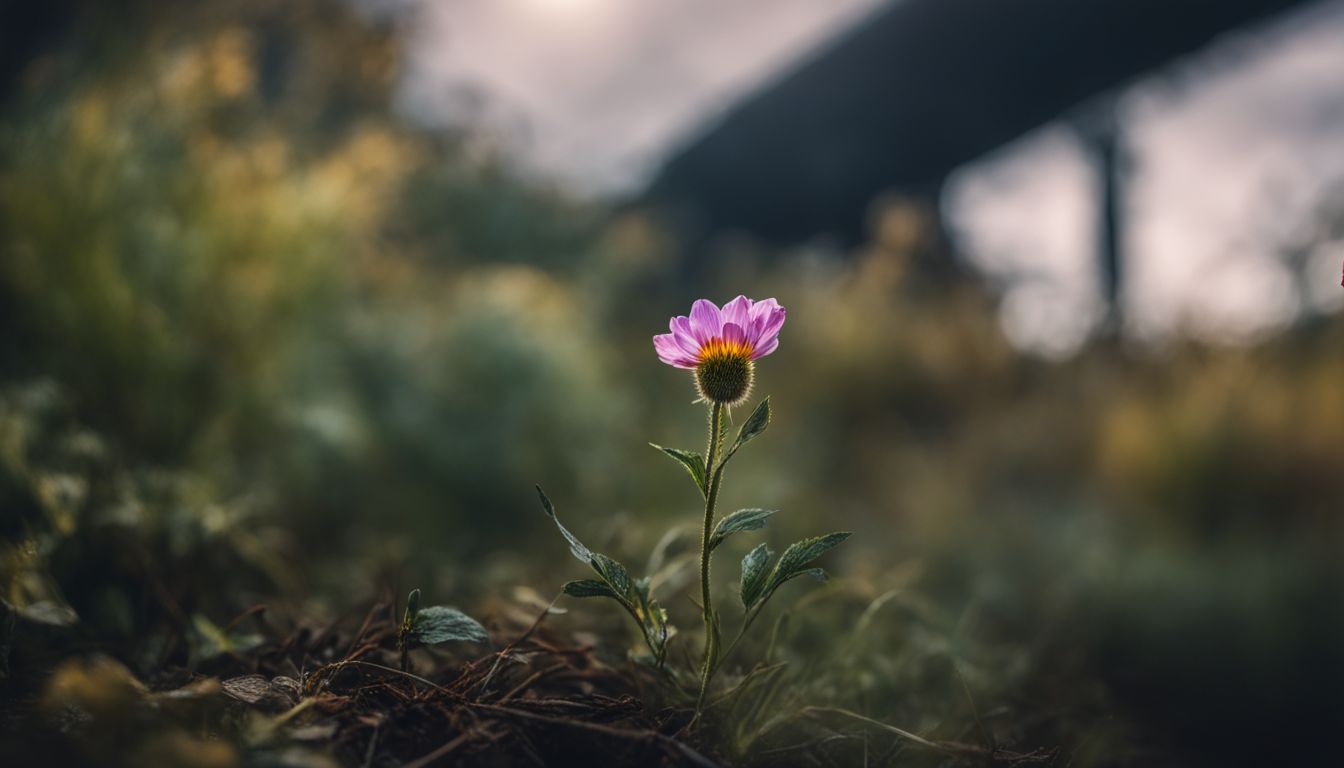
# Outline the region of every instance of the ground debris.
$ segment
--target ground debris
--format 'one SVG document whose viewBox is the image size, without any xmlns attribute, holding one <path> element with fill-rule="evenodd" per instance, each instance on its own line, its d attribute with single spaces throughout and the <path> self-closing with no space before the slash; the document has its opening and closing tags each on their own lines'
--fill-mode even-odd
<svg viewBox="0 0 1344 768">
<path fill-rule="evenodd" d="M 399 623 L 386 603 L 370 608 L 362 622 L 279 630 L 255 610 L 248 614 L 261 641 L 255 647 L 200 659 L 189 654 L 142 673 L 143 678 L 108 654 L 72 651 L 43 671 L 19 655 L 29 686 L 0 709 L 0 754 L 63 765 L 145 765 L 292 766 L 299 768 L 423 766 L 606 765 L 676 766 L 849 764 L 855 754 L 884 754 L 904 764 L 918 751 L 917 765 L 1050 765 L 1058 758 L 1054 751 L 1013 751 L 991 743 L 980 745 L 932 740 L 847 710 L 808 706 L 768 721 L 756 746 L 724 749 L 726 730 L 713 706 L 693 728 L 693 685 L 680 696 L 670 674 L 631 660 L 600 655 L 595 641 L 548 630 L 545 610 L 528 627 L 517 621 L 495 633 L 513 639 L 483 655 L 461 656 L 431 648 L 414 650 L 402 670 L 397 642 Z"/>
<path fill-rule="evenodd" d="M 260 675 L 253 674 L 228 679 L 221 682 L 222 689 L 229 696 L 247 704 L 260 705 L 268 703 L 282 707 L 294 706 L 297 702 L 297 684 L 292 688 L 267 679 Z M 276 677 L 276 681 L 288 679 Z"/>
<path fill-rule="evenodd" d="M 655 673 L 629 661 L 599 658 L 592 645 L 579 645 L 540 626 L 545 614 L 501 648 L 467 660 L 424 648 L 413 653 L 409 670 L 398 669 L 397 625 L 386 605 L 378 605 L 353 632 L 334 626 L 278 631 L 258 619 L 263 641 L 253 648 L 182 666 L 154 669 L 145 675 L 151 686 L 111 656 L 72 654 L 46 674 L 32 674 L 35 706 L 11 709 L 0 735 L 0 751 L 33 761 L 54 754 L 63 765 L 131 765 L 150 754 L 161 765 L 190 764 L 193 749 L 220 765 L 364 766 L 625 764 L 714 766 L 724 764 L 709 748 L 677 735 L 689 721 L 689 712 L 674 707 L 654 711 L 640 698 Z"/>
</svg>

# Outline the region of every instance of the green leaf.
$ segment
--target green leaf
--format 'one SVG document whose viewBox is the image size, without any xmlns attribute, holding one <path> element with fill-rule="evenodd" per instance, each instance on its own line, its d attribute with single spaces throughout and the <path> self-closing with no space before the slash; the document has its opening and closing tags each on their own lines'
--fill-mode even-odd
<svg viewBox="0 0 1344 768">
<path fill-rule="evenodd" d="M 773 554 L 767 544 L 762 543 L 748 553 L 742 561 L 741 596 L 744 607 L 751 608 L 758 600 L 766 583 L 766 578 L 769 572 L 767 566 Z"/>
<path fill-rule="evenodd" d="M 589 565 L 599 576 L 612 593 L 628 607 L 633 606 L 631 595 L 631 580 L 627 570 L 618 562 L 613 559 L 589 549 L 559 522 L 553 505 L 538 485 L 537 490 L 543 507 L 569 544 L 571 553 L 578 559 Z"/>
<path fill-rule="evenodd" d="M 789 546 L 780 557 L 773 570 L 760 599 L 765 600 L 782 584 L 801 575 L 812 575 L 824 579 L 824 572 L 818 573 L 821 569 L 805 569 L 804 567 L 827 551 L 850 537 L 851 532 L 834 532 L 834 533 L 802 540 Z"/>
<path fill-rule="evenodd" d="M 628 573 L 619 563 L 612 559 L 589 549 L 561 524 L 552 503 L 538 485 L 537 490 L 545 511 L 570 545 L 570 550 L 574 557 L 587 564 L 594 569 L 619 597 L 625 600 L 630 590 L 630 581 Z"/>
<path fill-rule="evenodd" d="M 650 579 L 646 577 L 636 582 L 634 586 L 634 597 L 636 601 L 635 616 L 641 623 L 646 641 L 652 651 L 657 664 L 661 666 L 666 650 L 666 642 L 669 635 L 669 628 L 666 611 L 650 596 Z"/>
<path fill-rule="evenodd" d="M 704 458 L 697 452 L 665 447 L 652 443 L 648 444 L 669 456 L 686 468 L 704 497 L 707 493 L 707 474 Z"/>
<path fill-rule="evenodd" d="M 724 456 L 720 464 L 724 463 L 736 453 L 739 448 L 765 431 L 769 424 L 771 416 L 771 412 L 768 397 L 762 400 L 743 424 L 731 448 Z"/>
<path fill-rule="evenodd" d="M 535 486 L 546 514 L 550 517 L 569 544 L 571 552 L 575 558 L 587 564 L 593 565 L 593 553 L 560 523 L 552 503 L 539 486 Z"/>
<path fill-rule="evenodd" d="M 790 545 L 781 556 L 776 569 L 776 573 L 791 573 L 811 562 L 827 551 L 845 540 L 851 536 L 851 532 L 843 531 L 805 539 Z"/>
<path fill-rule="evenodd" d="M 569 596 L 582 598 L 593 597 L 606 597 L 617 598 L 617 596 L 606 583 L 596 580 L 584 579 L 567 582 L 563 587 L 563 591 Z"/>
<path fill-rule="evenodd" d="M 716 525 L 709 542 L 709 548 L 712 552 L 727 536 L 736 533 L 757 530 L 764 528 L 770 516 L 774 514 L 775 510 L 755 509 L 741 509 L 726 516 Z"/>
<path fill-rule="evenodd" d="M 454 608 L 442 606 L 432 606 L 421 610 L 416 614 L 410 634 L 419 642 L 428 645 L 452 641 L 489 642 L 489 636 L 484 627 L 474 619 Z"/>
<path fill-rule="evenodd" d="M 194 614 L 192 620 L 196 636 L 195 657 L 200 660 L 208 660 L 224 654 L 244 653 L 265 644 L 265 639 L 261 634 L 224 631 L 202 614 Z"/>
<path fill-rule="evenodd" d="M 828 579 L 828 575 L 824 569 L 820 568 L 809 568 L 798 570 L 791 573 L 780 581 L 781 584 L 789 580 L 803 576 L 812 576 L 817 582 L 826 582 Z"/>
<path fill-rule="evenodd" d="M 403 631 L 409 631 L 413 624 L 414 620 L 420 609 L 421 592 L 418 588 L 413 590 L 409 593 L 406 607 L 403 618 Z"/>
<path fill-rule="evenodd" d="M 628 603 L 632 601 L 632 585 L 628 571 L 618 562 L 613 559 L 599 553 L 592 553 L 592 565 L 594 569 L 617 595 Z"/>
<path fill-rule="evenodd" d="M 739 431 L 735 444 L 739 446 L 753 439 L 765 431 L 769 424 L 771 415 L 769 396 L 762 400 L 743 424 Z"/>
<path fill-rule="evenodd" d="M 592 551 L 585 546 L 559 522 L 552 503 L 539 486 L 537 490 L 544 509 L 569 543 L 571 553 L 591 567 L 601 580 L 573 580 L 564 586 L 565 593 L 577 597 L 609 597 L 616 600 L 639 624 L 647 644 L 660 666 L 665 655 L 665 645 L 669 632 L 665 611 L 649 596 L 649 579 L 633 582 L 625 567 L 610 557 Z"/>
</svg>

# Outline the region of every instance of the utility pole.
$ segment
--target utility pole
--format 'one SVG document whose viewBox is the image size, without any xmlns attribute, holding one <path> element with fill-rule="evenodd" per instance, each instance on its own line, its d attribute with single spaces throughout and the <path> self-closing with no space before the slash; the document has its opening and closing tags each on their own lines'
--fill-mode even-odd
<svg viewBox="0 0 1344 768">
<path fill-rule="evenodd" d="M 1103 97 L 1102 103 L 1085 112 L 1082 117 L 1074 121 L 1074 128 L 1092 159 L 1097 181 L 1097 243 L 1098 273 L 1105 313 L 1100 328 L 1101 335 L 1106 338 L 1118 338 L 1123 329 L 1123 310 L 1125 267 L 1124 221 L 1125 217 L 1124 186 L 1127 165 L 1123 137 L 1113 97 Z"/>
</svg>

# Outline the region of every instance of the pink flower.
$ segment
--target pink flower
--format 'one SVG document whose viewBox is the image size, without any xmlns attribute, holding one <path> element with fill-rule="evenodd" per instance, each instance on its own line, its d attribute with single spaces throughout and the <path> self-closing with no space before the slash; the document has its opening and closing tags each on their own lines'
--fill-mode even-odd
<svg viewBox="0 0 1344 768">
<path fill-rule="evenodd" d="M 670 333 L 653 336 L 653 343 L 660 360 L 677 368 L 694 369 L 704 363 L 731 361 L 753 361 L 774 352 L 778 345 L 778 335 L 786 317 L 786 310 L 773 298 L 757 302 L 739 295 L 720 309 L 713 302 L 703 299 L 694 302 L 689 316 L 676 316 L 669 321 Z"/>
</svg>

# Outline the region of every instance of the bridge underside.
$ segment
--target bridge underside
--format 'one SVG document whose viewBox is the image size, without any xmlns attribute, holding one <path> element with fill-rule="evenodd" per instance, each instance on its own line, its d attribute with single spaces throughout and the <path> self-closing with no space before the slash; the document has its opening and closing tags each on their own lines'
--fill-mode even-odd
<svg viewBox="0 0 1344 768">
<path fill-rule="evenodd" d="M 866 207 L 880 192 L 892 191 L 935 199 L 949 172 L 1018 136 L 1202 46 L 1222 33 L 1307 2 L 1303 0 L 980 0 L 900 0 L 772 86 L 745 101 L 667 163 L 646 194 L 676 211 L 691 238 L 737 229 L 774 244 L 789 244 L 827 233 L 852 243 L 862 237 Z"/>
</svg>

